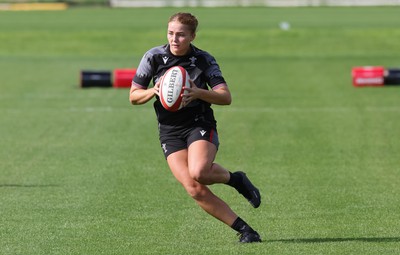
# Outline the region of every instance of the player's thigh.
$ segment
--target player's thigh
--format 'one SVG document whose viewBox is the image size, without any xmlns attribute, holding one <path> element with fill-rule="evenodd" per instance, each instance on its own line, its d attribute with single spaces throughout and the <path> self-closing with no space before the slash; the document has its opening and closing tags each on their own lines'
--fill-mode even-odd
<svg viewBox="0 0 400 255">
<path fill-rule="evenodd" d="M 197 198 L 205 196 L 209 191 L 207 187 L 194 180 L 190 174 L 188 168 L 188 150 L 181 150 L 171 154 L 167 157 L 167 161 L 170 168 L 174 176 L 182 185 L 190 196 L 196 199 Z"/>
<path fill-rule="evenodd" d="M 188 151 L 189 150 L 185 149 L 184 150 L 180 150 L 175 152 L 171 154 L 167 157 L 167 162 L 171 171 L 176 179 L 183 184 L 186 182 L 189 177 L 188 164 L 187 157 L 188 159 Z"/>
<path fill-rule="evenodd" d="M 171 171 L 174 176 L 184 187 L 189 193 L 193 193 L 189 190 L 196 189 L 199 184 L 196 180 L 193 179 L 193 177 L 189 171 L 188 162 L 188 151 L 189 150 L 185 149 L 173 153 L 168 156 L 167 159 L 168 164 Z"/>
<path fill-rule="evenodd" d="M 216 155 L 217 151 L 217 147 L 212 143 L 205 140 L 198 140 L 192 143 L 191 143 L 188 149 L 188 165 L 191 175 L 201 175 L 201 172 L 205 174 L 210 171 Z"/>
</svg>

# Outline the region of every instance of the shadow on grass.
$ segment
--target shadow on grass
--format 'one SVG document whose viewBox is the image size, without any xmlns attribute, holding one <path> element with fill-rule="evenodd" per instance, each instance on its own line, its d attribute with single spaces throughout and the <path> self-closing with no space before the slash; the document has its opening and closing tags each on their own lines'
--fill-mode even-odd
<svg viewBox="0 0 400 255">
<path fill-rule="evenodd" d="M 374 242 L 378 243 L 393 242 L 400 242 L 400 237 L 359 237 L 357 238 L 303 238 L 295 239 L 297 238 L 289 239 L 283 239 L 269 240 L 266 242 L 273 242 L 292 243 L 319 243 L 340 242 Z"/>
</svg>

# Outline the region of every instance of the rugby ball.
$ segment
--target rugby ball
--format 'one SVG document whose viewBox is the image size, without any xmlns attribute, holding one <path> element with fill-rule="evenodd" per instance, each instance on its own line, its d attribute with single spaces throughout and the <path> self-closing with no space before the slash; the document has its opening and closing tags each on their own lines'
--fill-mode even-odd
<svg viewBox="0 0 400 255">
<path fill-rule="evenodd" d="M 183 107 L 182 100 L 183 94 L 187 92 L 183 89 L 186 87 L 190 87 L 189 76 L 187 72 L 183 67 L 179 66 L 174 66 L 167 70 L 160 82 L 159 96 L 162 106 L 167 110 L 173 112 L 177 111 Z"/>
</svg>

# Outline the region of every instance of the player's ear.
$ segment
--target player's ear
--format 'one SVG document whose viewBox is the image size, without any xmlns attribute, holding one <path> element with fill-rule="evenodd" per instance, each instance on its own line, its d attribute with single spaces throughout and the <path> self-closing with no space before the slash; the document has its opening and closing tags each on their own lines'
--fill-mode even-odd
<svg viewBox="0 0 400 255">
<path fill-rule="evenodd" d="M 196 33 L 193 33 L 192 36 L 191 42 L 195 40 L 196 36 Z"/>
</svg>

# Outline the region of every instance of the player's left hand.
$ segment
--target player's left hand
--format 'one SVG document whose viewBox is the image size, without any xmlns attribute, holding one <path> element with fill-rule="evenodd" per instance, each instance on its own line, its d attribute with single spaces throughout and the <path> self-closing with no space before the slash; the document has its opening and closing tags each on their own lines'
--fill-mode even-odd
<svg viewBox="0 0 400 255">
<path fill-rule="evenodd" d="M 183 106 L 187 106 L 189 103 L 198 98 L 199 98 L 200 92 L 201 94 L 201 89 L 198 88 L 192 80 L 189 80 L 189 82 L 191 86 L 190 88 L 186 88 L 185 86 L 184 90 L 186 91 L 183 95 L 183 100 L 182 98 Z"/>
</svg>

